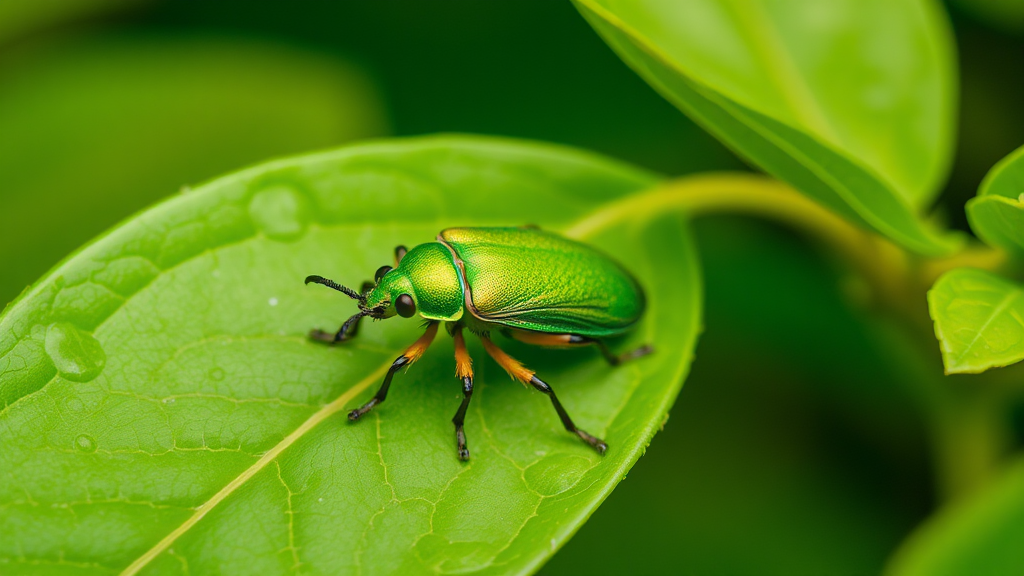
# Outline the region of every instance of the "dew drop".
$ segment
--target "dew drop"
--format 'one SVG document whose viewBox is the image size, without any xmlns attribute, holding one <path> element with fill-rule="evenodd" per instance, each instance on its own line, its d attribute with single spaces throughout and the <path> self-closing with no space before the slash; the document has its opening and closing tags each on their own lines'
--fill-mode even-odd
<svg viewBox="0 0 1024 576">
<path fill-rule="evenodd" d="M 170 404 L 175 402 L 175 398 L 165 398 L 161 401 L 166 404 Z"/>
<path fill-rule="evenodd" d="M 80 434 L 75 440 L 75 449 L 84 453 L 92 453 L 96 451 L 97 445 L 94 438 L 86 434 Z"/>
<path fill-rule="evenodd" d="M 218 367 L 214 367 L 216 368 L 211 369 L 209 373 L 209 377 L 213 380 L 218 381 L 222 381 L 225 376 L 224 370 Z"/>
<path fill-rule="evenodd" d="M 44 345 L 47 354 L 53 362 L 60 375 L 66 379 L 76 382 L 87 382 L 93 379 L 101 373 L 106 361 L 105 354 L 99 342 L 91 335 L 65 322 L 60 322 L 51 325 L 47 328 Z"/>
<path fill-rule="evenodd" d="M 323 497 L 319 497 L 321 498 L 318 498 L 318 502 L 323 502 L 324 498 Z"/>
<path fill-rule="evenodd" d="M 248 207 L 250 216 L 257 228 L 270 238 L 281 241 L 294 241 L 303 235 L 309 223 L 309 214 L 304 197 L 296 190 L 288 186 L 279 184 L 266 188 L 255 193 Z"/>
<path fill-rule="evenodd" d="M 278 305 L 278 300 L 276 297 L 272 297 L 268 300 L 268 304 L 273 307 Z"/>
</svg>

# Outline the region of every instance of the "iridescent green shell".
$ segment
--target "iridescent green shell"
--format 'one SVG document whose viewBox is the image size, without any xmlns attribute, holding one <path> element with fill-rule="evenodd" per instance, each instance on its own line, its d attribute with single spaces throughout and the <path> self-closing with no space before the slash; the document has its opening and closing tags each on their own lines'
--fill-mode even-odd
<svg viewBox="0 0 1024 576">
<path fill-rule="evenodd" d="M 418 313 L 425 319 L 443 321 L 455 321 L 461 319 L 464 312 L 465 292 L 462 279 L 450 250 L 440 243 L 433 242 L 416 246 L 407 253 L 396 268 L 385 274 L 378 284 L 368 296 L 367 304 L 370 308 L 384 300 L 394 303 L 400 294 L 409 294 L 416 303 Z"/>
<path fill-rule="evenodd" d="M 592 337 L 606 337 L 626 332 L 640 319 L 645 307 L 645 299 L 640 285 L 623 267 L 606 255 L 586 245 L 542 230 L 526 228 L 449 228 L 437 237 L 454 253 L 467 287 L 466 302 L 469 312 L 482 321 L 515 328 L 550 333 L 569 333 Z"/>
</svg>

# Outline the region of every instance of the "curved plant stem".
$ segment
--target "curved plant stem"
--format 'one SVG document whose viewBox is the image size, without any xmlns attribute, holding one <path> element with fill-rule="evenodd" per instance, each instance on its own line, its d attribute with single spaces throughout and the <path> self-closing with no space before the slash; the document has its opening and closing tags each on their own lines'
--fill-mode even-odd
<svg viewBox="0 0 1024 576">
<path fill-rule="evenodd" d="M 910 253 L 877 234 L 858 227 L 806 197 L 786 184 L 765 176 L 741 173 L 706 173 L 673 180 L 646 192 L 630 196 L 611 204 L 568 230 L 567 234 L 574 237 L 590 234 L 621 220 L 640 218 L 667 211 L 682 211 L 694 216 L 714 214 L 743 214 L 772 220 L 794 228 L 826 244 L 828 248 L 853 266 L 873 289 L 874 298 L 902 310 L 910 300 L 918 299 L 942 272 L 961 266 L 972 266 L 992 270 L 1004 265 L 1006 258 L 1000 251 L 972 246 L 951 257 L 926 260 Z"/>
<path fill-rule="evenodd" d="M 740 214 L 768 219 L 796 229 L 820 241 L 850 264 L 870 286 L 873 299 L 901 319 L 917 346 L 932 338 L 932 324 L 927 312 L 925 293 L 940 275 L 955 268 L 969 266 L 996 271 L 1013 265 L 1004 252 L 975 243 L 966 245 L 954 255 L 941 258 L 925 258 L 911 253 L 878 235 L 852 224 L 783 183 L 764 176 L 740 173 L 706 173 L 673 180 L 646 192 L 629 196 L 607 206 L 566 231 L 570 237 L 588 236 L 622 220 L 642 219 L 666 212 L 679 211 L 694 217 L 713 214 Z M 945 498 L 955 498 L 984 484 L 1004 454 L 1006 441 L 1005 422 L 991 393 L 925 375 L 942 372 L 928 362 L 938 359 L 937 349 L 934 355 L 925 354 L 909 363 L 921 365 L 913 377 L 927 416 L 934 448 L 938 492 Z"/>
</svg>

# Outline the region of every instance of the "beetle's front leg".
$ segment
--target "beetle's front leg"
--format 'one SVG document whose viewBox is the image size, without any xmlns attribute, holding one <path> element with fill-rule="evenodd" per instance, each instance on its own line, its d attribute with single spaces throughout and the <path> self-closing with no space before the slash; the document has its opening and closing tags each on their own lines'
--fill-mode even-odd
<svg viewBox="0 0 1024 576">
<path fill-rule="evenodd" d="M 457 376 L 462 379 L 464 397 L 452 421 L 455 427 L 458 455 L 461 460 L 468 460 L 470 455 L 464 430 L 465 415 L 473 392 L 473 379 L 472 360 L 468 353 L 462 333 L 462 326 L 457 326 L 452 334 L 454 342 Z"/>
<path fill-rule="evenodd" d="M 487 353 L 514 378 L 532 386 L 539 391 L 548 396 L 562 423 L 566 430 L 576 435 L 600 454 L 604 454 L 607 449 L 607 444 L 602 440 L 577 427 L 561 404 L 552 388 L 545 382 L 536 377 L 535 372 L 526 368 L 516 360 L 497 347 L 488 337 L 481 335 L 481 339 Z"/>
<path fill-rule="evenodd" d="M 373 398 L 360 407 L 349 412 L 348 417 L 351 422 L 357 420 L 377 405 L 385 400 L 392 380 L 396 372 L 404 366 L 410 365 L 419 359 L 432 342 L 437 333 L 438 322 L 430 322 L 424 334 L 395 360 L 385 376 L 382 384 Z"/>
<path fill-rule="evenodd" d="M 331 344 L 348 340 L 356 336 L 363 316 L 358 315 L 350 318 L 343 324 L 336 333 L 327 332 L 320 329 L 314 329 L 309 332 L 309 338 Z M 374 287 L 374 283 L 369 281 L 363 281 L 361 288 L 361 294 L 364 296 Z"/>
</svg>

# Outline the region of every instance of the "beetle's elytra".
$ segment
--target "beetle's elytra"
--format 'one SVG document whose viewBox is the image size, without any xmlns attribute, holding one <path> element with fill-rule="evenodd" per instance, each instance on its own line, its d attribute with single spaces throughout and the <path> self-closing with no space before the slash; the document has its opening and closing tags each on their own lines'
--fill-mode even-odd
<svg viewBox="0 0 1024 576">
<path fill-rule="evenodd" d="M 513 377 L 548 395 L 565 428 L 603 455 L 607 443 L 576 427 L 550 386 L 491 342 L 490 335 L 494 330 L 529 344 L 557 347 L 595 345 L 612 366 L 651 353 L 650 345 L 619 355 L 613 355 L 603 339 L 630 331 L 644 312 L 645 300 L 641 286 L 621 265 L 591 247 L 536 228 L 449 228 L 439 234 L 436 242 L 421 244 L 408 251 L 403 245 L 395 248 L 395 265 L 378 268 L 373 282 L 365 282 L 360 293 L 320 276 L 308 276 L 305 281 L 329 286 L 358 301 L 359 311 L 345 322 L 335 334 L 313 329 L 311 337 L 328 343 L 342 342 L 355 336 L 362 317 L 382 319 L 398 315 L 408 318 L 418 313 L 428 322 L 425 333 L 394 361 L 373 399 L 349 413 L 349 420 L 357 420 L 385 399 L 393 376 L 400 368 L 416 361 L 432 342 L 442 321 L 454 339 L 457 376 L 463 380 L 464 398 L 453 419 L 459 457 L 464 460 L 470 457 L 463 426 L 473 387 L 473 370 L 462 332 L 464 328 L 477 335 L 491 357 Z"/>
</svg>

